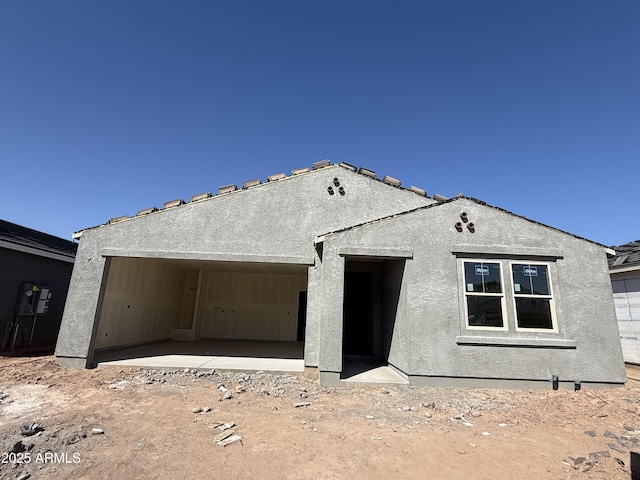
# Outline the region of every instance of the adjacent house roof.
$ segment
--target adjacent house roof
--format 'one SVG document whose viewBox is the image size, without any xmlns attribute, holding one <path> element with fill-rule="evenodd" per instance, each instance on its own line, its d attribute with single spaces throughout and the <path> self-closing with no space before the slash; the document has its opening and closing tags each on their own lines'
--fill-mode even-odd
<svg viewBox="0 0 640 480">
<path fill-rule="evenodd" d="M 609 259 L 609 266 L 611 271 L 626 269 L 640 269 L 640 240 L 637 240 L 620 246 L 612 247 L 616 252 L 615 256 Z"/>
<path fill-rule="evenodd" d="M 32 229 L 9 222 L 4 220 L 0 220 L 0 247 L 8 248 L 21 251 L 48 256 L 52 255 L 66 257 L 72 259 L 76 256 L 77 244 L 71 241 L 67 240 Z"/>
</svg>

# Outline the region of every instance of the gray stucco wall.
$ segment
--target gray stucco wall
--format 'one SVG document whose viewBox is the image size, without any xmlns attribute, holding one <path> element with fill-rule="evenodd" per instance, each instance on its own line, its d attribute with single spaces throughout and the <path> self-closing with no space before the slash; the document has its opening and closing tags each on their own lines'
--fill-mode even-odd
<svg viewBox="0 0 640 480">
<path fill-rule="evenodd" d="M 561 381 L 577 381 L 598 383 L 622 383 L 626 380 L 604 248 L 589 242 L 473 201 L 463 198 L 457 200 L 326 236 L 323 249 L 322 280 L 324 287 L 321 325 L 322 339 L 319 360 L 320 372 L 340 372 L 342 367 L 341 344 L 342 340 L 341 289 L 345 257 L 377 251 L 410 250 L 413 258 L 406 260 L 399 305 L 397 311 L 390 362 L 416 382 L 444 377 L 545 381 L 558 374 Z M 463 258 L 497 259 L 503 263 L 505 291 L 512 285 L 507 268 L 510 259 L 549 262 L 558 324 L 557 332 L 515 331 L 515 308 L 508 295 L 505 304 L 509 331 L 470 330 L 466 328 L 462 267 Z M 465 228 L 459 233 L 454 226 L 464 210 L 475 225 L 474 233 Z"/>
<path fill-rule="evenodd" d="M 92 340 L 99 315 L 100 293 L 107 275 L 106 259 L 113 256 L 254 262 L 309 264 L 309 282 L 305 355 L 307 365 L 316 366 L 320 335 L 318 298 L 323 294 L 314 290 L 322 285 L 314 265 L 317 256 L 312 239 L 317 235 L 432 203 L 431 199 L 390 186 L 338 166 L 332 166 L 292 177 L 177 207 L 84 231 L 79 246 L 56 351 L 60 363 L 72 366 L 85 366 L 92 350 Z M 327 187 L 332 186 L 336 177 L 345 191 L 345 195 L 327 193 Z"/>
</svg>

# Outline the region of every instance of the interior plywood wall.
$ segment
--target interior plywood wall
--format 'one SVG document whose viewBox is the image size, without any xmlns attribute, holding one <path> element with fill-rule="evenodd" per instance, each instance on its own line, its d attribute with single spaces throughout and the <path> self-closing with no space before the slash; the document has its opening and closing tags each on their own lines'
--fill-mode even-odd
<svg viewBox="0 0 640 480">
<path fill-rule="evenodd" d="M 113 257 L 111 262 L 102 309 L 100 315 L 95 348 L 101 348 L 133 344 L 169 338 L 172 330 L 180 318 L 186 271 L 175 266 L 152 259 Z"/>
<path fill-rule="evenodd" d="M 307 289 L 307 275 L 205 272 L 202 286 L 200 306 L 198 317 L 199 333 L 202 338 L 215 338 L 296 341 L 299 292 Z"/>
</svg>

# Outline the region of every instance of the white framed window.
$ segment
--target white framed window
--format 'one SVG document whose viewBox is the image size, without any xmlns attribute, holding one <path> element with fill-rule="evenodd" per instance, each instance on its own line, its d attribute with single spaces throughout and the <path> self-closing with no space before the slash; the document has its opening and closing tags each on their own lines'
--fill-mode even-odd
<svg viewBox="0 0 640 480">
<path fill-rule="evenodd" d="M 516 316 L 516 331 L 522 331 L 557 332 L 556 309 L 553 294 L 549 264 L 528 262 L 510 262 L 510 268 L 513 284 L 513 299 Z"/>
<path fill-rule="evenodd" d="M 506 320 L 504 285 L 501 263 L 481 260 L 469 260 L 463 262 L 465 289 L 464 287 L 465 301 L 466 329 L 495 330 L 508 330 L 508 324 Z"/>
</svg>

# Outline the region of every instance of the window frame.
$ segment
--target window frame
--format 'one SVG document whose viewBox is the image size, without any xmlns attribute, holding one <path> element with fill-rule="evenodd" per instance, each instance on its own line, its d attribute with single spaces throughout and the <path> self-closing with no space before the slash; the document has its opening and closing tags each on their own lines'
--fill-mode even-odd
<svg viewBox="0 0 640 480">
<path fill-rule="evenodd" d="M 500 331 L 502 332 L 509 331 L 509 319 L 506 301 L 506 285 L 504 279 L 504 265 L 502 261 L 495 259 L 484 259 L 462 258 L 462 268 L 463 286 L 465 325 L 466 330 L 493 331 Z M 467 292 L 467 283 L 465 263 L 496 264 L 500 267 L 500 279 L 501 293 Z M 469 320 L 469 310 L 467 300 L 468 296 L 478 296 L 494 298 L 500 298 L 500 303 L 503 327 L 470 325 Z"/>
<path fill-rule="evenodd" d="M 508 262 L 511 287 L 512 305 L 513 305 L 515 332 L 546 333 L 558 333 L 557 311 L 554 294 L 551 264 L 550 262 L 520 260 L 511 260 Z M 552 323 L 552 328 L 535 328 L 519 327 L 518 313 L 516 301 L 517 298 L 544 299 L 549 300 L 549 304 Z M 515 288 L 515 282 L 513 276 L 513 265 L 545 266 L 547 270 L 547 276 L 549 295 L 535 294 L 528 294 L 516 293 Z"/>
</svg>

